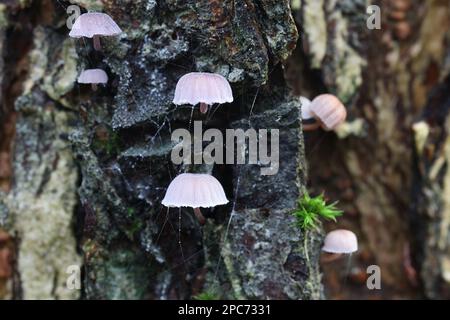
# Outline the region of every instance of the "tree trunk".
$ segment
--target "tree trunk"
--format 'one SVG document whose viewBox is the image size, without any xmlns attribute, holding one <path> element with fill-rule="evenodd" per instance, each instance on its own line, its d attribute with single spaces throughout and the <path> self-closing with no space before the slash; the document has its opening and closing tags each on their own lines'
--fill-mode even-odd
<svg viewBox="0 0 450 320">
<path fill-rule="evenodd" d="M 413 203 L 413 213 L 416 220 L 411 226 L 412 231 L 416 234 L 415 241 L 415 259 L 418 264 L 419 275 L 423 284 L 424 293 L 427 297 L 435 299 L 448 299 L 450 295 L 450 245 L 448 235 L 450 227 L 450 175 L 449 171 L 450 151 L 450 139 L 449 135 L 450 121 L 450 77 L 448 77 L 433 91 L 425 108 L 422 119 L 413 126 L 415 142 L 415 155 L 414 162 L 415 168 L 414 185 L 417 185 L 417 195 Z"/>
<path fill-rule="evenodd" d="M 448 94 L 435 99 L 430 95 L 436 87 L 443 86 L 448 90 L 449 60 L 450 51 L 449 38 L 450 5 L 448 1 L 431 0 L 425 1 L 394 0 L 373 2 L 381 7 L 381 30 L 367 29 L 366 1 L 315 1 L 303 0 L 295 13 L 296 20 L 304 31 L 303 46 L 299 45 L 288 63 L 288 75 L 296 94 L 313 97 L 328 90 L 342 98 L 348 109 L 347 122 L 335 134 L 320 132 L 306 133 L 305 138 L 311 193 L 325 192 L 330 199 L 339 201 L 346 214 L 337 226 L 356 230 L 360 243 L 359 253 L 350 273 L 350 285 L 343 291 L 337 279 L 343 276 L 344 271 L 332 264 L 324 265 L 325 281 L 328 296 L 332 298 L 417 298 L 422 297 L 449 298 L 448 225 L 449 208 L 446 177 L 448 156 L 446 144 L 448 124 L 444 120 L 448 115 Z M 366 267 L 375 263 L 381 267 L 382 291 L 366 289 Z M 420 141 L 419 154 L 414 147 L 416 140 Z M 326 229 L 336 229 L 335 224 L 329 224 Z"/>
<path fill-rule="evenodd" d="M 307 186 L 311 195 L 323 192 L 330 201 L 337 200 L 346 215 L 336 224 L 325 224 L 327 231 L 341 226 L 357 232 L 360 250 L 351 265 L 348 285 L 342 286 L 348 270 L 337 262 L 323 263 L 325 293 L 328 298 L 450 298 L 449 225 L 449 140 L 450 6 L 447 0 L 412 1 L 408 0 L 372 1 L 381 8 L 381 30 L 367 28 L 367 0 L 126 1 L 6 1 L 0 7 L 0 298 L 51 299 L 178 299 L 198 297 L 241 299 L 319 299 L 323 297 L 318 258 L 322 239 L 321 231 L 304 233 L 295 226 L 291 213 Z M 259 174 L 263 165 L 207 165 L 175 166 L 171 161 L 171 132 L 178 128 L 193 128 L 193 120 L 201 120 L 204 128 L 279 129 L 280 153 L 279 173 L 270 177 Z M 203 211 L 207 224 L 200 226 L 191 209 L 166 209 L 160 202 L 171 179 L 182 172 L 209 172 L 221 181 L 231 204 Z M 173 106 L 172 100 L 177 80 L 190 71 L 217 72 L 228 78 L 233 88 L 234 103 L 209 107 L 206 115 L 186 106 Z M 298 94 L 311 98 L 326 92 L 334 93 L 346 104 L 348 121 L 335 132 L 314 131 L 302 135 Z M 66 9 L 75 3 L 84 11 L 101 11 L 109 14 L 124 31 L 119 37 L 102 37 L 102 51 L 94 51 L 92 39 L 69 39 L 66 21 L 71 18 Z M 80 72 L 89 68 L 101 68 L 108 73 L 109 83 L 93 92 L 91 87 L 75 83 Z M 373 263 L 381 267 L 382 290 L 368 290 L 366 268 Z M 71 270 L 81 267 L 81 290 L 70 287 Z"/>
<path fill-rule="evenodd" d="M 1 170 L 0 223 L 10 234 L 0 239 L 0 250 L 7 247 L 8 257 L 0 261 L 0 266 L 12 264 L 11 272 L 0 272 L 0 296 L 28 299 L 181 299 L 204 295 L 235 299 L 318 299 L 323 296 L 318 263 L 321 243 L 321 232 L 302 233 L 295 225 L 291 213 L 305 189 L 306 170 L 299 100 L 291 95 L 284 80 L 283 65 L 296 46 L 298 35 L 288 0 L 222 1 L 43 1 L 10 1 L 0 6 L 0 78 L 2 103 L 0 152 Z M 172 129 L 190 128 L 193 120 L 203 120 L 203 128 L 280 129 L 280 167 L 277 175 L 262 176 L 258 165 L 175 166 L 170 160 Z M 207 219 L 205 226 L 199 226 L 191 210 L 181 209 L 181 227 L 178 208 L 169 210 L 160 204 L 170 180 L 182 171 L 208 172 L 214 174 L 224 185 L 230 205 L 203 212 Z M 219 72 L 231 82 L 235 98 L 232 104 L 213 106 L 207 117 L 195 109 L 173 106 L 172 100 L 176 82 L 183 74 L 193 71 Z M 72 39 L 68 37 L 66 8 L 71 4 L 79 5 L 82 10 L 107 12 L 124 31 L 119 37 L 102 37 L 102 51 L 94 51 L 90 39 Z M 109 74 L 109 84 L 94 92 L 90 87 L 75 83 L 80 70 L 99 67 Z M 70 266 L 82 266 L 82 290 L 69 287 Z"/>
</svg>

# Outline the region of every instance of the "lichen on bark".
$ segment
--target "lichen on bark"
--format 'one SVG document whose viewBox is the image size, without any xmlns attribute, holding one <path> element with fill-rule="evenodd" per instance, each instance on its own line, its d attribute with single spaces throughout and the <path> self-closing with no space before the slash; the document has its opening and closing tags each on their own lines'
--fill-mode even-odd
<svg viewBox="0 0 450 320">
<path fill-rule="evenodd" d="M 306 168 L 298 100 L 290 95 L 283 78 L 282 64 L 296 46 L 298 33 L 290 12 L 289 1 L 258 0 L 246 2 L 203 0 L 199 1 L 101 1 L 41 2 L 51 17 L 33 27 L 31 51 L 26 54 L 30 67 L 15 107 L 19 114 L 15 153 L 14 188 L 7 198 L 7 204 L 19 241 L 19 271 L 23 298 L 76 298 L 80 295 L 87 299 L 165 299 L 190 298 L 211 286 L 219 284 L 219 295 L 230 298 L 317 299 L 322 297 L 318 264 L 320 234 L 304 234 L 294 226 L 290 212 L 305 189 Z M 192 113 L 194 120 L 203 120 L 205 128 L 215 127 L 221 130 L 233 127 L 278 128 L 281 133 L 280 173 L 272 177 L 260 175 L 260 165 L 226 165 L 178 167 L 170 162 L 171 134 L 174 129 L 189 126 L 192 108 L 176 107 L 171 103 L 177 78 L 190 71 L 219 72 L 231 82 L 235 97 L 234 104 L 213 107 L 209 119 L 203 118 L 196 110 Z M 219 177 L 232 204 L 207 211 L 208 225 L 202 229 L 189 210 L 182 209 L 181 227 L 178 229 L 178 210 L 167 210 L 160 203 L 166 188 L 174 176 L 184 170 L 207 171 Z M 66 8 L 71 2 L 80 5 L 83 11 L 101 10 L 112 16 L 124 31 L 119 37 L 102 38 L 103 51 L 94 52 L 90 41 L 68 38 L 65 24 Z M 99 67 L 108 72 L 110 82 L 96 92 L 75 82 L 81 69 Z M 84 274 L 83 291 L 68 291 L 63 285 L 65 266 L 79 264 L 78 247 L 82 249 Z M 240 242 L 246 237 L 256 238 L 253 246 L 243 247 Z M 27 258 L 40 262 L 35 270 L 31 270 Z M 232 211 L 234 215 L 227 233 L 227 225 Z M 44 250 L 49 252 L 46 258 L 41 257 Z M 48 278 L 56 279 L 49 287 Z"/>
<path fill-rule="evenodd" d="M 322 7 L 325 14 L 316 14 L 322 21 L 312 24 L 311 8 L 319 3 L 306 0 L 295 14 L 296 19 L 304 28 L 307 44 L 295 51 L 288 65 L 294 70 L 286 70 L 287 75 L 300 69 L 300 76 L 293 77 L 294 92 L 312 97 L 323 92 L 333 92 L 347 104 L 348 122 L 335 134 L 305 133 L 305 139 L 309 156 L 311 193 L 324 193 L 332 200 L 338 200 L 346 214 L 339 222 L 339 226 L 356 230 L 360 244 L 359 259 L 353 262 L 353 284 L 365 288 L 366 265 L 374 263 L 381 267 L 383 287 L 390 290 L 379 292 L 365 292 L 363 298 L 423 297 L 421 281 L 425 283 L 427 296 L 440 297 L 445 296 L 445 290 L 435 284 L 442 283 L 442 269 L 433 267 L 436 272 L 429 272 L 431 266 L 441 265 L 440 257 L 432 243 L 436 240 L 429 230 L 439 225 L 442 212 L 434 207 L 434 222 L 428 221 L 430 229 L 417 233 L 422 226 L 411 227 L 419 217 L 411 212 L 425 215 L 427 210 L 415 208 L 416 198 L 427 197 L 428 187 L 432 186 L 431 198 L 423 201 L 442 203 L 436 196 L 444 189 L 440 181 L 423 181 L 426 190 L 421 191 L 417 183 L 412 148 L 414 141 L 423 141 L 423 137 L 413 135 L 412 130 L 421 135 L 423 126 L 412 127 L 418 120 L 427 122 L 432 133 L 434 124 L 427 121 L 427 102 L 433 89 L 447 81 L 449 56 L 448 35 L 448 5 L 438 1 L 376 1 L 372 3 L 381 7 L 381 29 L 369 30 L 366 26 L 368 1 L 326 1 Z M 329 297 L 362 298 L 357 291 L 340 289 L 335 280 L 344 273 L 329 265 L 323 265 Z M 440 100 L 440 109 L 447 105 L 445 100 Z M 420 160 L 428 164 L 424 151 Z M 426 144 L 436 141 L 425 137 Z M 326 225 L 327 229 L 335 229 L 333 225 Z M 303 63 L 299 58 L 309 58 Z M 441 130 L 442 123 L 434 129 Z M 420 241 L 426 241 L 425 249 Z M 397 8 L 400 2 L 405 6 Z"/>
<path fill-rule="evenodd" d="M 427 126 L 427 129 L 421 129 L 426 132 L 421 139 L 417 136 L 421 135 L 418 130 L 413 131 L 416 137 L 415 167 L 417 173 L 414 177 L 414 182 L 417 187 L 418 196 L 413 203 L 413 209 L 414 219 L 411 223 L 411 228 L 418 235 L 414 244 L 416 251 L 415 258 L 420 267 L 419 277 L 423 283 L 426 297 L 432 299 L 444 299 L 449 297 L 450 283 L 450 261 L 448 257 L 450 252 L 449 232 L 450 228 L 450 173 L 448 166 L 450 159 L 450 138 L 448 128 L 450 128 L 450 96 L 448 92 L 450 85 L 449 77 L 442 84 L 433 91 L 425 110 L 421 126 Z"/>
</svg>

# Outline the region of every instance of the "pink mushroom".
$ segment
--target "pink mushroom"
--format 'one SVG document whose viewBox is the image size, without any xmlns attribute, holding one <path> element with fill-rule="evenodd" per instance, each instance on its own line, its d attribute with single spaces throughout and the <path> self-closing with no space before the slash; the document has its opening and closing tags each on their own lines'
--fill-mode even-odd
<svg viewBox="0 0 450 320">
<path fill-rule="evenodd" d="M 311 111 L 319 122 L 323 129 L 328 131 L 336 129 L 339 125 L 345 121 L 347 114 L 345 107 L 336 96 L 329 94 L 322 94 L 315 98 L 312 102 L 310 106 Z"/>
<path fill-rule="evenodd" d="M 302 96 L 299 98 L 301 105 L 301 110 L 302 122 L 303 130 L 308 131 L 312 130 L 316 130 L 320 125 L 320 123 L 315 119 L 314 115 L 311 110 L 311 101 L 307 98 Z"/>
<path fill-rule="evenodd" d="M 162 201 L 162 204 L 167 207 L 190 207 L 194 209 L 194 213 L 201 224 L 205 224 L 205 219 L 200 210 L 201 207 L 205 208 L 214 207 L 219 205 L 223 205 L 228 203 L 225 193 L 219 181 L 211 175 L 205 174 L 184 173 L 177 176 L 170 184 Z"/>
<path fill-rule="evenodd" d="M 176 86 L 173 102 L 176 105 L 189 104 L 194 106 L 200 102 L 200 113 L 206 113 L 209 105 L 216 103 L 229 103 L 233 101 L 232 90 L 229 83 L 226 78 L 218 74 L 201 72 L 195 72 L 186 74 L 180 78 Z"/>
<path fill-rule="evenodd" d="M 358 244 L 356 235 L 351 231 L 342 229 L 338 229 L 330 232 L 326 235 L 324 242 L 324 247 L 323 245 L 322 251 L 329 253 L 338 254 L 350 254 L 358 250 Z"/>
<path fill-rule="evenodd" d="M 106 73 L 106 72 L 101 69 L 87 69 L 82 72 L 78 78 L 78 83 L 89 84 L 91 84 L 94 91 L 97 90 L 97 85 L 100 84 L 106 84 L 108 81 L 108 77 Z"/>
<path fill-rule="evenodd" d="M 76 20 L 69 34 L 70 37 L 77 38 L 84 37 L 93 38 L 93 41 L 95 50 L 101 50 L 100 36 L 115 36 L 121 33 L 122 31 L 118 25 L 114 21 L 110 16 L 104 13 L 93 12 L 89 13 L 85 13 L 79 16 Z"/>
</svg>

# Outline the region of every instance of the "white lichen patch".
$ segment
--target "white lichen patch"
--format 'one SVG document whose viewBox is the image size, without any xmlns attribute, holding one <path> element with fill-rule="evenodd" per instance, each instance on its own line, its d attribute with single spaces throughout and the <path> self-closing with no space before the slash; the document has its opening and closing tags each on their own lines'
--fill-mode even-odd
<svg viewBox="0 0 450 320">
<path fill-rule="evenodd" d="M 415 142 L 416 150 L 419 155 L 423 153 L 424 148 L 428 137 L 430 132 L 430 128 L 428 124 L 424 121 L 419 121 L 421 122 L 414 123 L 412 127 L 414 134 L 414 138 Z"/>
<path fill-rule="evenodd" d="M 348 21 L 343 15 L 341 11 L 336 9 L 337 0 L 327 2 L 326 12 L 328 13 L 328 23 L 333 25 L 333 34 L 330 38 L 332 50 L 333 51 L 329 53 L 333 60 L 333 65 L 335 69 L 335 77 L 334 81 L 337 95 L 344 101 L 348 101 L 355 93 L 362 83 L 362 71 L 367 63 L 349 43 L 349 36 Z"/>
<path fill-rule="evenodd" d="M 448 283 L 450 283 L 450 258 L 444 257 L 441 262 L 442 274 L 444 280 Z"/>
<path fill-rule="evenodd" d="M 343 123 L 336 128 L 335 131 L 339 139 L 344 139 L 350 136 L 363 137 L 366 133 L 366 121 L 361 118 L 357 118 L 359 119 L 355 119 L 352 121 L 348 121 Z"/>
<path fill-rule="evenodd" d="M 302 5 L 304 22 L 303 27 L 304 28 L 309 49 L 309 53 L 311 57 L 311 67 L 320 69 L 326 53 L 327 45 L 327 30 L 324 7 L 324 0 L 304 0 Z"/>
<path fill-rule="evenodd" d="M 301 0 L 291 0 L 291 1 L 290 5 L 292 10 L 299 10 L 301 7 Z"/>
<path fill-rule="evenodd" d="M 243 80 L 245 76 L 245 72 L 243 69 L 237 68 L 232 68 L 232 69 L 228 76 L 228 80 L 233 83 L 236 82 L 242 81 Z"/>
</svg>

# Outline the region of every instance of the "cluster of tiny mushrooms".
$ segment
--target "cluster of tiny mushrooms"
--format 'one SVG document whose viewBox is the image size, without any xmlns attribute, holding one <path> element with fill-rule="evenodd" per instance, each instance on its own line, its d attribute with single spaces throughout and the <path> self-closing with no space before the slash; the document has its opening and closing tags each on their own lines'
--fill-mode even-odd
<svg viewBox="0 0 450 320">
<path fill-rule="evenodd" d="M 193 208 L 195 215 L 201 224 L 205 224 L 205 219 L 199 208 L 210 208 L 228 203 L 224 190 L 220 182 L 213 176 L 209 174 L 189 173 L 182 173 L 175 177 L 168 187 L 162 204 L 167 207 L 189 207 Z M 199 104 L 201 113 L 206 114 L 210 105 L 234 102 L 231 87 L 227 79 L 218 74 L 202 72 L 192 72 L 182 76 L 176 86 L 173 102 L 176 106 L 187 104 L 194 106 Z M 329 94 L 322 94 L 315 98 L 312 102 L 305 97 L 301 97 L 303 131 L 315 130 L 321 127 L 325 130 L 333 130 L 346 120 L 346 110 L 344 106 L 336 96 Z M 108 14 L 96 12 L 89 12 L 81 15 L 77 18 L 69 34 L 70 37 L 77 38 L 85 37 L 93 38 L 94 50 L 101 50 L 100 37 L 117 36 L 123 32 L 120 28 Z M 327 235 L 322 250 L 332 254 L 348 254 L 357 250 L 357 238 L 350 230 L 334 230 Z M 108 83 L 107 73 L 101 69 L 87 69 L 82 72 L 78 79 L 78 83 L 91 84 L 94 91 L 98 85 Z"/>
</svg>

